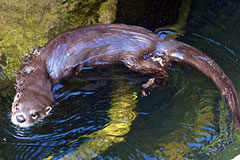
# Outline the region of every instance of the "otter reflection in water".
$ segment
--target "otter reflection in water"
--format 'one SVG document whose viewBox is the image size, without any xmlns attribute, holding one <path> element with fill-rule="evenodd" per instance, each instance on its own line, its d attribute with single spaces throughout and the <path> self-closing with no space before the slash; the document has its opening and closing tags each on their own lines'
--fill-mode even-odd
<svg viewBox="0 0 240 160">
<path fill-rule="evenodd" d="M 186 63 L 200 70 L 212 80 L 220 90 L 222 95 L 226 96 L 228 104 L 231 109 L 236 128 L 240 128 L 239 113 L 239 103 L 236 91 L 230 79 L 225 74 L 221 68 L 210 58 L 202 52 L 184 43 L 169 39 L 160 37 L 144 28 L 135 26 L 120 24 L 97 24 L 99 25 L 85 26 L 67 31 L 57 36 L 51 40 L 43 47 L 39 50 L 25 58 L 16 78 L 16 86 L 17 92 L 12 105 L 12 115 L 11 119 L 14 124 L 23 127 L 31 126 L 36 121 L 45 117 L 51 111 L 54 100 L 52 91 L 51 90 L 53 86 L 59 83 L 63 80 L 77 74 L 85 67 L 94 67 L 106 65 L 125 65 L 131 70 L 151 77 L 147 83 L 143 84 L 141 93 L 144 95 L 151 89 L 157 86 L 168 77 L 167 71 L 167 67 L 170 67 L 173 62 L 177 62 Z"/>
</svg>

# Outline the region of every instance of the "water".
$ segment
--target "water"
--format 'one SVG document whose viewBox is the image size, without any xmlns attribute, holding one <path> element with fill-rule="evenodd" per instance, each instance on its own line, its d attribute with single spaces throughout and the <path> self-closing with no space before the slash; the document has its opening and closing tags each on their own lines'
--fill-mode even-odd
<svg viewBox="0 0 240 160">
<path fill-rule="evenodd" d="M 101 68 L 97 70 L 87 70 L 78 77 L 73 79 L 63 86 L 59 85 L 54 87 L 56 103 L 49 116 L 32 127 L 25 129 L 14 126 L 10 121 L 10 109 L 14 94 L 14 75 L 20 65 L 21 57 L 35 48 L 45 43 L 50 38 L 56 34 L 72 27 L 84 24 L 91 24 L 101 20 L 92 15 L 100 13 L 101 8 L 107 1 L 97 1 L 93 3 L 88 2 L 84 5 L 79 1 L 60 1 L 48 4 L 43 1 L 39 1 L 39 5 L 43 10 L 45 17 L 38 19 L 39 15 L 21 20 L 19 15 L 25 13 L 26 17 L 42 12 L 31 9 L 32 3 L 23 3 L 21 7 L 18 0 L 12 0 L 7 2 L 1 2 L 1 8 L 10 8 L 12 15 L 1 14 L 5 20 L 0 27 L 4 32 L 0 34 L 1 74 L 0 81 L 0 125 L 2 129 L 0 136 L 0 159 L 58 159 L 63 158 L 72 159 L 140 159 L 218 159 L 224 149 L 233 142 L 239 147 L 239 140 L 235 140 L 232 119 L 224 98 L 212 82 L 200 72 L 187 65 L 179 64 L 173 66 L 169 71 L 169 78 L 164 84 L 153 90 L 149 96 L 141 97 L 139 93 L 141 84 L 149 78 L 132 72 L 123 67 Z M 239 92 L 240 74 L 239 51 L 239 22 L 240 2 L 234 1 L 205 2 L 194 0 L 192 4 L 192 8 L 187 25 L 185 27 L 185 34 L 177 39 L 201 50 L 211 57 L 219 64 L 235 85 Z M 88 14 L 83 6 L 91 7 L 92 11 Z M 81 19 L 84 15 L 89 15 L 89 19 Z M 103 22 L 111 22 L 111 17 Z M 228 160 L 235 155 L 228 155 Z M 39 26 L 31 22 L 39 22 Z M 11 21 L 6 21 L 7 17 Z"/>
</svg>

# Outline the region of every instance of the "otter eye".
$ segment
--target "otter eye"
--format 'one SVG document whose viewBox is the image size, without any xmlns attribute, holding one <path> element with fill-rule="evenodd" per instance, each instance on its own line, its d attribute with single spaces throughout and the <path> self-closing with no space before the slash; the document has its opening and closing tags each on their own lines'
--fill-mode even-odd
<svg viewBox="0 0 240 160">
<path fill-rule="evenodd" d="M 52 109 L 52 107 L 48 106 L 47 106 L 46 110 L 46 114 L 48 114 Z"/>
<path fill-rule="evenodd" d="M 16 112 L 17 111 L 19 110 L 19 106 L 17 104 L 15 107 Z"/>
<path fill-rule="evenodd" d="M 32 113 L 31 115 L 32 119 L 36 119 L 38 117 L 38 113 Z"/>
<path fill-rule="evenodd" d="M 18 99 L 21 95 L 21 93 L 17 93 L 16 97 L 17 96 Z"/>
</svg>

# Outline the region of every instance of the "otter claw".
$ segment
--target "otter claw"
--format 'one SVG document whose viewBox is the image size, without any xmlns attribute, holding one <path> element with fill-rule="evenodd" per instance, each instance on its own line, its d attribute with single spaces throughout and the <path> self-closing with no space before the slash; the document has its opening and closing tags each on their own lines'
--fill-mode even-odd
<svg viewBox="0 0 240 160">
<path fill-rule="evenodd" d="M 150 93 L 150 91 L 146 91 L 146 89 L 142 89 L 140 92 L 142 96 L 143 97 L 148 96 Z"/>
</svg>

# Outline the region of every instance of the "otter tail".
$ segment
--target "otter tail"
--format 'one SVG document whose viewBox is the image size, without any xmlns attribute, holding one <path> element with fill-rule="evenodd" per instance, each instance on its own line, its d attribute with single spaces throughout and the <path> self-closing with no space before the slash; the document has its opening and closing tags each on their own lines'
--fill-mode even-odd
<svg viewBox="0 0 240 160">
<path fill-rule="evenodd" d="M 220 90 L 222 95 L 226 96 L 227 101 L 232 113 L 232 114 L 235 124 L 236 129 L 240 128 L 239 109 L 239 102 L 237 93 L 235 88 L 232 82 L 227 76 L 216 62 L 215 62 L 209 57 L 202 52 L 191 46 L 184 43 L 173 40 L 167 39 L 163 39 L 159 44 L 158 42 L 157 50 L 162 53 L 164 59 L 168 61 L 175 61 L 189 64 L 190 65 L 199 70 L 209 77 L 216 85 Z"/>
</svg>

